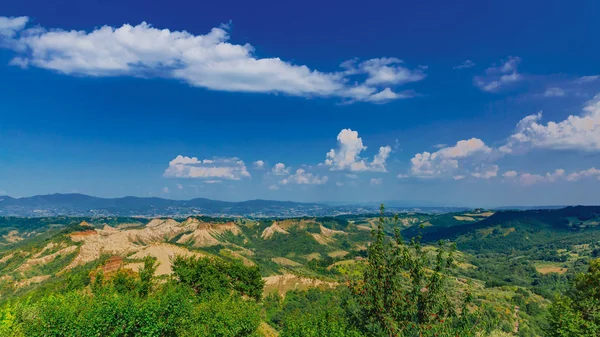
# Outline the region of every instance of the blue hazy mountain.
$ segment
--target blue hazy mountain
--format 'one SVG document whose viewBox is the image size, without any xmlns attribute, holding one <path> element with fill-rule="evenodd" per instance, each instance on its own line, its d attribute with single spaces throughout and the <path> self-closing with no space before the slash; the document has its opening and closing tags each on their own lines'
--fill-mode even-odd
<svg viewBox="0 0 600 337">
<path fill-rule="evenodd" d="M 313 203 L 304 203 L 288 201 L 258 200 L 251 200 L 239 202 L 232 202 L 198 198 L 187 200 L 175 200 L 152 197 L 139 197 L 103 198 L 90 196 L 82 194 L 51 194 L 19 198 L 13 198 L 9 196 L 0 196 L 0 215 L 9 216 L 92 215 L 147 216 L 167 215 L 171 216 L 195 214 L 218 215 L 294 216 L 317 215 L 334 212 L 331 206 Z"/>
</svg>

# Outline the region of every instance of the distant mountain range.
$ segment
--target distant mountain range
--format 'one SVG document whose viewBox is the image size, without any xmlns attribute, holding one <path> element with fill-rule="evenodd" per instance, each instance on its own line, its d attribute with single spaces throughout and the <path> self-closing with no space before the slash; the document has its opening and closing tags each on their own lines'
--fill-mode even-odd
<svg viewBox="0 0 600 337">
<path fill-rule="evenodd" d="M 172 216 L 196 214 L 212 215 L 245 216 L 251 215 L 260 216 L 298 216 L 316 214 L 333 211 L 330 206 L 312 203 L 302 203 L 287 201 L 253 200 L 238 202 L 230 202 L 199 198 L 188 200 L 174 200 L 151 197 L 100 198 L 81 194 L 53 194 L 19 198 L 13 198 L 9 196 L 0 197 L 0 215 L 9 216 L 49 216 L 58 215 L 81 216 L 105 216 L 109 215 L 122 216 Z"/>
<path fill-rule="evenodd" d="M 193 215 L 226 216 L 283 217 L 314 216 L 327 216 L 345 214 L 378 213 L 379 203 L 371 202 L 363 204 L 324 203 L 307 203 L 287 201 L 261 200 L 251 200 L 239 202 L 232 202 L 198 198 L 187 200 L 174 200 L 152 197 L 136 197 L 106 198 L 95 197 L 82 194 L 51 194 L 19 198 L 15 198 L 8 196 L 0 196 L 0 216 L 12 216 L 35 217 L 63 215 L 70 216 L 137 216 L 146 217 L 167 216 L 171 217 Z M 406 211 L 430 212 L 435 213 L 459 211 L 468 208 L 450 207 L 435 207 L 431 205 L 420 207 L 413 202 L 401 202 L 397 201 L 385 203 L 387 210 L 397 212 Z M 531 207 L 513 207 L 522 209 Z"/>
</svg>

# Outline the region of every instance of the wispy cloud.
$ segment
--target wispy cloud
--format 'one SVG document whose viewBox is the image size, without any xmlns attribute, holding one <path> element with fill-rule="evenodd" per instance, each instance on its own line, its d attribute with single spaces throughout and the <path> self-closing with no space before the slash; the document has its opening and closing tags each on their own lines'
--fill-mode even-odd
<svg viewBox="0 0 600 337">
<path fill-rule="evenodd" d="M 30 66 L 52 70 L 68 75 L 100 77 L 113 76 L 131 76 L 145 78 L 158 77 L 176 79 L 197 87 L 220 91 L 266 93 L 277 93 L 305 97 L 334 97 L 351 102 L 359 101 L 380 103 L 415 96 L 409 91 L 394 91 L 397 86 L 425 79 L 424 67 L 410 68 L 398 58 L 376 58 L 360 62 L 356 60 L 344 62 L 341 69 L 335 72 L 325 72 L 283 60 L 277 57 L 263 58 L 256 55 L 255 48 L 249 44 L 235 44 L 230 42 L 230 28 L 227 24 L 215 28 L 203 35 L 195 35 L 189 32 L 155 28 L 144 22 L 134 26 L 125 24 L 120 27 L 103 26 L 90 31 L 70 31 L 38 27 L 27 29 L 28 17 L 11 18 L 0 17 L 0 46 L 12 49 L 17 55 L 10 63 L 25 68 Z"/>
<path fill-rule="evenodd" d="M 600 170 L 593 167 L 591 168 L 586 170 L 582 170 L 578 172 L 574 172 L 568 175 L 566 179 L 569 181 L 577 181 L 583 178 L 590 177 L 598 177 L 599 180 L 600 178 Z"/>
<path fill-rule="evenodd" d="M 298 168 L 294 174 L 290 175 L 284 179 L 280 181 L 280 184 L 285 185 L 291 184 L 310 185 L 321 185 L 327 183 L 329 177 L 325 176 L 321 176 L 306 172 L 303 168 Z"/>
<path fill-rule="evenodd" d="M 475 172 L 471 173 L 472 176 L 476 178 L 483 179 L 488 179 L 496 177 L 499 170 L 499 166 L 494 164 L 495 165 L 483 165 L 475 169 Z"/>
<path fill-rule="evenodd" d="M 370 183 L 371 186 L 380 185 L 382 184 L 383 179 L 381 178 L 371 178 Z"/>
<path fill-rule="evenodd" d="M 168 167 L 164 173 L 164 177 L 173 178 L 222 179 L 235 180 L 239 180 L 243 178 L 248 178 L 251 176 L 246 167 L 243 161 L 237 158 L 220 158 L 199 160 L 198 158 L 179 155 L 170 162 Z M 216 182 L 213 180 L 205 180 L 206 183 Z"/>
<path fill-rule="evenodd" d="M 22 16 L 24 17 L 0 17 L 0 37 L 11 38 L 15 36 L 18 32 L 24 29 L 30 18 Z"/>
<path fill-rule="evenodd" d="M 469 60 L 465 60 L 464 62 L 459 65 L 453 67 L 453 69 L 462 69 L 474 67 L 476 65 L 473 61 Z"/>
<path fill-rule="evenodd" d="M 562 88 L 556 87 L 549 87 L 551 88 L 547 88 L 543 95 L 546 97 L 562 97 L 566 96 L 566 92 Z"/>
<path fill-rule="evenodd" d="M 491 67 L 485 70 L 485 75 L 475 77 L 474 80 L 475 85 L 485 92 L 496 92 L 509 85 L 516 82 L 521 81 L 524 77 L 519 73 L 517 68 L 521 61 L 520 57 L 515 57 L 509 56 L 508 59 L 504 60 L 500 65 Z"/>
<path fill-rule="evenodd" d="M 575 80 L 574 83 L 579 84 L 584 84 L 594 82 L 600 79 L 600 75 L 592 75 L 590 76 L 583 76 Z"/>
<path fill-rule="evenodd" d="M 503 176 L 511 180 L 516 181 L 524 185 L 532 185 L 540 183 L 551 183 L 559 181 L 573 182 L 588 178 L 596 178 L 600 180 L 600 170 L 593 167 L 585 170 L 572 172 L 568 174 L 564 169 L 557 169 L 552 172 L 548 172 L 544 174 L 539 174 L 523 172 L 519 174 L 515 171 L 509 171 L 503 174 Z"/>
<path fill-rule="evenodd" d="M 204 183 L 211 184 L 217 184 L 222 182 L 222 180 L 218 180 L 212 179 L 214 180 L 205 180 Z M 230 185 L 229 187 L 231 187 Z"/>
</svg>

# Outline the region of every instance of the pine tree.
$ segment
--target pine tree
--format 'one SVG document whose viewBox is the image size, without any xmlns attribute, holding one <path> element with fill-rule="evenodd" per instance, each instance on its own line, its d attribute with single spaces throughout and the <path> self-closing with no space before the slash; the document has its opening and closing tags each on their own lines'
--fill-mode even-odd
<svg viewBox="0 0 600 337">
<path fill-rule="evenodd" d="M 455 245 L 449 245 L 441 240 L 438 244 L 435 260 L 431 261 L 430 256 L 422 244 L 420 235 L 406 243 L 402 237 L 398 225 L 398 216 L 393 217 L 394 235 L 392 240 L 387 238 L 384 227 L 386 222 L 384 205 L 381 205 L 377 228 L 372 231 L 372 241 L 368 248 L 368 263 L 362 280 L 351 284 L 354 299 L 358 305 L 358 310 L 354 311 L 352 322 L 367 336 L 473 336 L 484 327 L 478 327 L 476 317 L 470 308 L 471 296 L 467 288 L 462 298 L 450 298 L 450 292 L 449 273 L 454 264 Z"/>
</svg>

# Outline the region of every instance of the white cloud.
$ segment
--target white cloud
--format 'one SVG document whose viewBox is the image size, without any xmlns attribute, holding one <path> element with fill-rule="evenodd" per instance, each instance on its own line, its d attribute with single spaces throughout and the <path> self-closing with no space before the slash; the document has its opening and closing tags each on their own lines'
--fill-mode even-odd
<svg viewBox="0 0 600 337">
<path fill-rule="evenodd" d="M 498 165 L 492 165 L 488 167 L 479 168 L 479 166 L 476 171 L 471 174 L 473 177 L 483 179 L 489 179 L 497 176 L 498 171 L 499 169 Z"/>
<path fill-rule="evenodd" d="M 163 187 L 162 192 L 166 194 L 169 193 L 169 188 L 167 187 Z"/>
<path fill-rule="evenodd" d="M 281 163 L 278 163 L 273 167 L 272 172 L 276 175 L 285 175 L 289 174 L 289 167 L 286 168 L 285 164 Z"/>
<path fill-rule="evenodd" d="M 411 176 L 425 178 L 459 176 L 469 175 L 473 177 L 489 179 L 498 176 L 498 168 L 491 162 L 503 156 L 522 154 L 534 149 L 565 150 L 595 152 L 600 152 L 600 94 L 587 103 L 581 115 L 571 115 L 563 121 L 541 123 L 542 114 L 529 115 L 518 122 L 514 132 L 506 140 L 503 145 L 496 148 L 487 147 L 480 139 L 475 138 L 458 142 L 456 146 L 442 148 L 436 152 L 424 152 L 416 154 L 411 160 Z M 506 178 L 515 178 L 527 185 L 543 182 L 551 182 L 562 180 L 575 181 L 581 177 L 596 176 L 596 172 L 593 168 L 565 176 L 565 171 L 560 169 L 544 175 L 528 173 L 519 174 L 515 171 L 505 172 L 502 176 Z M 507 70 L 514 69 L 508 65 Z M 475 166 L 475 170 L 468 169 Z"/>
<path fill-rule="evenodd" d="M 26 69 L 29 65 L 28 61 L 25 59 L 16 57 L 9 61 L 9 65 L 19 67 L 23 69 Z"/>
<path fill-rule="evenodd" d="M 459 65 L 453 67 L 453 69 L 461 69 L 470 68 L 476 65 L 475 64 L 473 61 L 469 60 L 465 60 L 464 62 Z"/>
<path fill-rule="evenodd" d="M 237 158 L 221 158 L 200 160 L 195 157 L 188 157 L 179 155 L 169 163 L 169 167 L 164 171 L 164 176 L 170 178 L 184 178 L 217 179 L 240 180 L 241 178 L 250 177 L 250 174 L 247 170 L 243 161 Z"/>
<path fill-rule="evenodd" d="M 391 147 L 389 146 L 383 146 L 381 147 L 380 147 L 377 156 L 376 154 L 373 160 L 369 166 L 372 171 L 386 172 L 386 166 L 385 168 L 386 161 L 389 156 L 391 152 Z"/>
<path fill-rule="evenodd" d="M 146 78 L 157 77 L 177 79 L 197 87 L 223 91 L 265 93 L 278 93 L 306 97 L 337 97 L 349 101 L 380 102 L 410 97 L 414 95 L 393 92 L 389 87 L 422 80 L 425 76 L 422 68 L 410 69 L 398 58 L 376 58 L 360 62 L 355 61 L 345 62 L 338 72 L 325 72 L 275 58 L 259 58 L 251 44 L 235 44 L 230 42 L 230 27 L 226 25 L 213 29 L 204 35 L 195 35 L 187 32 L 155 28 L 145 22 L 135 26 L 125 24 L 119 28 L 103 26 L 88 32 L 41 28 L 24 29 L 28 18 L 12 18 L 0 17 L 0 33 L 5 47 L 13 49 L 17 54 L 11 63 L 23 67 L 32 66 L 56 71 L 68 75 L 79 75 L 100 77 L 111 76 L 132 76 Z"/>
<path fill-rule="evenodd" d="M 547 88 L 543 95 L 543 96 L 548 97 L 562 97 L 566 96 L 566 92 L 562 89 L 557 87 L 549 87 L 551 88 Z"/>
<path fill-rule="evenodd" d="M 387 102 L 391 100 L 400 99 L 410 98 L 416 96 L 415 92 L 410 91 L 406 91 L 398 93 L 394 92 L 388 87 L 383 90 L 372 95 L 364 100 L 367 101 L 377 103 L 382 103 Z"/>
<path fill-rule="evenodd" d="M 522 184 L 527 185 L 532 185 L 537 183 L 542 182 L 545 180 L 544 176 L 538 174 L 534 174 L 524 173 L 520 175 L 519 179 Z"/>
<path fill-rule="evenodd" d="M 380 185 L 382 184 L 382 179 L 380 178 L 373 178 L 370 180 L 370 184 L 371 186 Z"/>
<path fill-rule="evenodd" d="M 338 149 L 331 149 L 326 156 L 325 165 L 330 166 L 332 170 L 366 171 L 371 171 L 386 172 L 386 161 L 391 152 L 391 146 L 384 146 L 380 147 L 378 153 L 374 157 L 372 162 L 368 162 L 360 157 L 360 153 L 368 148 L 363 145 L 362 139 L 358 136 L 358 132 L 348 129 L 342 129 L 337 137 L 338 145 Z"/>
<path fill-rule="evenodd" d="M 558 122 L 549 122 L 546 124 L 538 123 L 542 116 L 541 112 L 535 115 L 531 115 L 524 118 L 518 123 L 514 134 L 510 136 L 506 144 L 500 147 L 500 151 L 506 153 L 511 153 L 516 149 L 540 148 L 566 150 L 600 151 L 600 95 L 598 95 L 583 109 L 584 113 L 580 116 L 571 115 L 565 120 Z"/>
<path fill-rule="evenodd" d="M 583 84 L 593 82 L 599 79 L 600 77 L 600 75 L 593 75 L 591 76 L 583 76 L 574 81 L 577 84 Z"/>
<path fill-rule="evenodd" d="M 300 184 L 319 185 L 324 184 L 328 181 L 328 177 L 326 176 L 313 175 L 312 173 L 307 173 L 303 168 L 298 168 L 295 173 L 280 181 L 281 185 L 296 184 Z"/>
<path fill-rule="evenodd" d="M 440 143 L 441 144 L 436 144 L 432 146 L 435 148 L 440 149 L 448 146 L 448 144 Z"/>
<path fill-rule="evenodd" d="M 264 161 L 260 160 L 256 160 L 258 161 L 253 162 L 253 167 L 257 169 L 263 169 L 265 164 Z"/>
<path fill-rule="evenodd" d="M 522 75 L 518 73 L 517 67 L 521 60 L 519 57 L 515 57 L 509 56 L 500 66 L 487 68 L 485 76 L 475 76 L 474 81 L 475 85 L 485 92 L 496 92 L 508 85 L 519 81 L 523 79 Z"/>
<path fill-rule="evenodd" d="M 169 163 L 171 164 L 169 165 L 176 165 L 181 164 L 179 165 L 196 164 L 201 164 L 202 162 L 196 157 L 190 157 L 179 155 Z"/>
<path fill-rule="evenodd" d="M 367 74 L 367 78 L 364 83 L 371 86 L 380 85 L 401 84 L 419 81 L 426 77 L 421 68 L 412 70 L 402 66 L 404 62 L 396 58 L 375 58 L 355 64 L 357 60 L 352 60 L 342 63 L 342 67 L 346 68 L 346 74 L 350 75 L 361 74 Z"/>
<path fill-rule="evenodd" d="M 184 189 L 183 185 L 181 184 L 177 184 L 177 188 L 181 190 Z"/>
<path fill-rule="evenodd" d="M 340 187 L 345 185 L 344 184 L 343 182 L 342 182 L 336 182 L 336 186 Z"/>
<path fill-rule="evenodd" d="M 550 182 L 554 182 L 564 177 L 565 175 L 565 170 L 563 169 L 557 169 L 552 173 L 547 173 L 546 175 L 546 179 Z"/>
<path fill-rule="evenodd" d="M 488 71 L 491 69 L 498 69 L 503 73 L 515 73 L 517 70 L 518 65 L 521 61 L 520 57 L 515 57 L 509 56 L 507 60 L 505 60 L 501 67 L 497 68 L 489 68 Z"/>
<path fill-rule="evenodd" d="M 280 187 L 274 184 L 272 185 L 270 185 L 269 188 L 271 190 L 278 190 L 279 188 Z"/>
<path fill-rule="evenodd" d="M 477 168 L 469 173 L 468 166 L 474 164 L 489 165 L 490 161 L 505 155 L 513 155 L 522 154 L 533 149 L 566 150 L 596 152 L 600 151 L 600 94 L 586 104 L 581 115 L 571 115 L 563 121 L 541 123 L 542 113 L 527 116 L 517 123 L 515 130 L 507 139 L 505 143 L 497 148 L 492 149 L 476 138 L 458 142 L 456 146 L 443 148 L 434 153 L 426 152 L 418 153 L 411 160 L 411 175 L 419 177 L 433 177 L 468 174 L 477 178 L 491 178 L 497 176 L 497 170 L 484 170 Z M 524 173 L 518 178 L 525 184 L 531 184 L 544 181 L 554 181 L 561 178 L 561 170 L 544 175 Z M 517 177 L 516 171 L 510 171 L 503 174 L 505 178 Z M 578 177 L 575 173 L 572 177 Z"/>
<path fill-rule="evenodd" d="M 557 169 L 553 172 L 549 172 L 544 175 L 526 173 L 522 173 L 519 177 L 520 182 L 525 185 L 532 185 L 537 183 L 548 182 L 555 182 L 565 177 L 565 169 Z"/>
<path fill-rule="evenodd" d="M 531 185 L 539 183 L 551 183 L 559 181 L 564 181 L 571 182 L 578 181 L 584 178 L 588 178 L 595 177 L 600 180 L 600 170 L 593 167 L 592 168 L 574 172 L 567 174 L 564 169 L 557 169 L 552 172 L 548 172 L 544 175 L 540 174 L 522 173 L 520 175 L 515 171 L 508 171 L 503 176 L 513 179 L 518 179 L 519 182 L 524 185 Z"/>
<path fill-rule="evenodd" d="M 568 180 L 566 181 L 577 181 L 583 178 L 590 177 L 598 177 L 599 180 L 600 178 L 600 170 L 594 167 L 591 168 L 586 170 L 583 170 L 578 172 L 574 172 L 568 175 L 566 179 Z"/>
<path fill-rule="evenodd" d="M 458 163 L 456 160 L 448 159 L 437 159 L 437 153 L 431 153 L 426 151 L 426 152 L 416 154 L 411 160 L 411 171 L 413 175 L 418 176 L 433 176 L 442 174 L 443 172 L 458 168 Z"/>
<path fill-rule="evenodd" d="M 422 177 L 431 177 L 443 175 L 447 173 L 450 173 L 459 168 L 459 159 L 462 159 L 477 155 L 483 155 L 491 153 L 492 149 L 485 145 L 482 140 L 475 138 L 458 141 L 455 146 L 443 148 L 433 153 L 425 152 L 416 154 L 411 160 L 411 171 L 412 175 Z"/>
<path fill-rule="evenodd" d="M 22 30 L 26 25 L 29 19 L 28 17 L 0 17 L 0 37 L 12 38 L 17 32 Z"/>
<path fill-rule="evenodd" d="M 482 140 L 475 138 L 470 138 L 472 139 L 458 141 L 456 145 L 452 147 L 443 148 L 436 152 L 440 156 L 446 158 L 464 158 L 480 152 L 488 153 L 492 150 L 487 146 L 486 146 Z"/>
<path fill-rule="evenodd" d="M 457 175 L 453 176 L 453 179 L 456 180 L 461 180 L 465 178 L 465 176 L 463 175 Z"/>
</svg>

